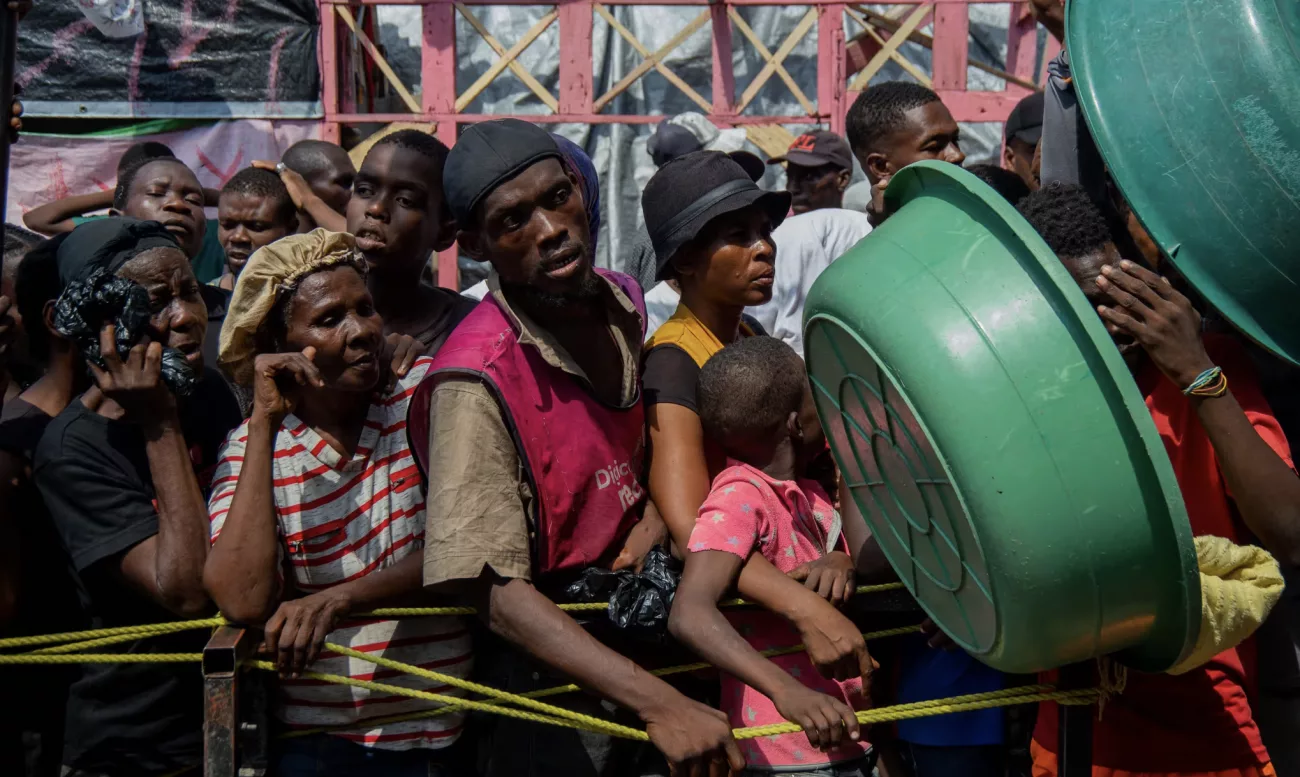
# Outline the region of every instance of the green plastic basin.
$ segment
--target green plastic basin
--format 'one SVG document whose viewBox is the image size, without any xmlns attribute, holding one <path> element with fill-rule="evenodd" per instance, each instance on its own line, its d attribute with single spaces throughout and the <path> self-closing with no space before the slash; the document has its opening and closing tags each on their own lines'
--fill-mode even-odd
<svg viewBox="0 0 1300 777">
<path fill-rule="evenodd" d="M 1171 667 L 1192 647 L 1199 625 L 1200 589 L 1190 528 L 1170 463 L 1136 385 L 1098 318 L 1064 268 L 1026 221 L 1000 196 L 968 172 L 949 164 L 922 161 L 896 174 L 885 195 L 898 212 L 819 276 L 804 309 L 806 359 L 819 414 L 854 499 L 901 579 L 936 623 L 967 651 L 989 665 L 1008 672 L 1034 672 L 1110 653 L 1135 668 L 1156 672 Z"/>
<path fill-rule="evenodd" d="M 1283 358 L 1300 365 L 1300 305 L 1296 305 L 1300 267 L 1300 3 L 1290 0 L 1089 0 L 1067 4 L 1067 43 L 1084 118 L 1119 188 L 1166 255 L 1198 291 L 1244 334 Z"/>
</svg>

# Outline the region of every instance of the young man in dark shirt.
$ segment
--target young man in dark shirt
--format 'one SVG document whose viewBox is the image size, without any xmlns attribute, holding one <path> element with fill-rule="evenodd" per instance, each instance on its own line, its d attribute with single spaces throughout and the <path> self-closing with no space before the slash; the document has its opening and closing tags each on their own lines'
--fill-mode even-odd
<svg viewBox="0 0 1300 777">
<path fill-rule="evenodd" d="M 0 415 L 0 635 L 7 637 L 64 632 L 82 627 L 68 560 L 30 475 L 33 451 L 48 424 L 88 382 L 80 357 L 70 342 L 50 332 L 48 314 L 60 290 L 54 252 L 61 238 L 41 242 L 27 254 L 6 255 L 4 273 L 21 322 L 12 351 L 35 374 L 45 373 L 23 392 L 5 403 Z M 58 775 L 62 758 L 64 714 L 69 686 L 76 667 L 52 667 L 35 673 L 15 666 L 0 685 L 0 774 Z"/>
<path fill-rule="evenodd" d="M 120 158 L 117 167 L 117 186 L 113 189 L 59 199 L 39 206 L 24 214 L 24 224 L 35 232 L 51 236 L 68 232 L 84 222 L 103 217 L 84 215 L 108 209 L 146 221 L 157 217 L 127 210 L 120 202 L 123 196 L 124 182 L 129 182 L 145 163 L 156 160 L 170 160 L 184 167 L 166 145 L 155 142 L 144 142 L 132 145 Z M 186 248 L 196 275 L 205 283 L 220 276 L 223 266 L 223 254 L 216 237 L 215 221 L 207 221 L 202 233 L 204 237 L 192 248 Z M 203 196 L 197 218 L 204 220 L 202 205 L 216 207 L 219 193 L 213 189 L 202 189 Z"/>
<path fill-rule="evenodd" d="M 88 627 L 97 628 L 172 621 L 209 613 L 212 609 L 202 586 L 202 569 L 209 543 L 205 493 L 219 444 L 240 421 L 239 409 L 221 377 L 204 367 L 202 348 L 208 317 L 188 260 L 164 228 L 127 219 L 109 219 L 82 225 L 65 239 L 57 254 L 60 280 L 74 283 L 102 267 L 148 290 L 152 313 L 146 338 L 124 360 L 115 353 L 112 327 L 106 324 L 100 336 L 104 367 L 91 367 L 102 402 L 94 406 L 93 391 L 74 401 L 49 424 L 36 449 L 33 476 L 75 569 L 74 580 Z M 70 691 L 63 763 L 72 775 L 154 775 L 196 765 L 201 757 L 202 677 L 194 666 L 179 664 L 90 664 L 83 666 Z M 178 400 L 159 376 L 162 347 L 178 349 L 190 367 L 202 375 L 191 396 Z M 122 652 L 196 652 L 205 644 L 202 631 L 140 639 L 121 648 Z"/>
<path fill-rule="evenodd" d="M 398 333 L 416 338 L 430 354 L 436 350 L 459 321 L 473 309 L 475 302 L 454 292 L 421 283 L 421 276 L 433 253 L 449 247 L 455 239 L 455 225 L 443 195 L 442 170 L 449 149 L 431 135 L 415 130 L 400 130 L 379 140 L 369 151 L 355 179 L 352 197 L 347 208 L 347 231 L 355 236 L 358 249 L 369 265 L 367 283 L 377 310 L 385 322 L 385 334 Z"/>
</svg>

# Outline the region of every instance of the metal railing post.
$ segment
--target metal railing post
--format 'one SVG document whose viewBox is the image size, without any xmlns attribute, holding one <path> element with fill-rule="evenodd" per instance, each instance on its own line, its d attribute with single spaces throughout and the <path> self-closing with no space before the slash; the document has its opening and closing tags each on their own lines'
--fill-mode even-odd
<svg viewBox="0 0 1300 777">
<path fill-rule="evenodd" d="M 253 654 L 260 639 L 260 633 L 226 625 L 216 630 L 203 650 L 202 667 L 205 691 L 204 708 L 204 777 L 257 777 L 265 772 L 264 768 L 241 768 L 241 745 L 250 740 L 266 742 L 266 720 L 240 722 L 241 707 L 238 689 L 238 678 L 241 662 Z"/>
</svg>

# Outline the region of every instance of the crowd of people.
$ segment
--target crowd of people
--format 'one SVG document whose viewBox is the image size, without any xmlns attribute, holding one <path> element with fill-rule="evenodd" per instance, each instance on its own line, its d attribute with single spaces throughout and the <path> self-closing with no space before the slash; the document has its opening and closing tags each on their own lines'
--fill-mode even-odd
<svg viewBox="0 0 1300 777">
<path fill-rule="evenodd" d="M 963 165 L 960 128 L 937 94 L 918 83 L 884 82 L 865 89 L 847 114 L 847 138 L 813 130 L 776 158 L 706 148 L 680 126 L 666 121 L 650 140 L 656 170 L 642 192 L 643 233 L 613 270 L 594 266 L 601 216 L 595 167 L 580 147 L 522 120 L 487 121 L 466 127 L 452 149 L 416 129 L 383 135 L 356 169 L 341 147 L 307 140 L 207 191 L 165 145 L 143 142 L 122 155 L 114 192 L 50 202 L 4 230 L 4 400 L 0 422 L 0 634 L 18 635 L 167 622 L 216 614 L 258 630 L 279 671 L 273 711 L 279 731 L 314 731 L 272 743 L 274 775 L 798 775 L 802 777 L 1056 775 L 1058 708 L 958 713 L 866 728 L 853 713 L 873 706 L 997 690 L 1015 682 L 949 645 L 932 629 L 867 650 L 868 615 L 849 609 L 857 582 L 895 579 L 830 458 L 801 361 L 803 304 L 817 275 L 890 216 L 882 193 L 895 173 L 920 159 Z M 1286 565 L 1300 562 L 1300 488 L 1287 443 L 1240 340 L 1215 325 L 1167 265 L 1133 248 L 1151 242 L 1118 204 L 1041 170 L 1045 103 L 1034 94 L 1007 121 L 1003 163 L 970 169 L 1020 210 L 1080 285 L 1129 366 L 1168 450 L 1195 532 L 1263 546 Z M 0 773 L 73 777 L 198 774 L 202 757 L 202 676 L 194 664 L 95 663 L 5 672 L 0 707 Z M 1180 676 L 1133 673 L 1092 725 L 1094 775 L 1276 775 L 1252 706 L 1258 669 L 1249 641 Z M 353 658 L 349 651 L 382 657 L 520 694 L 576 682 L 563 707 L 647 730 L 647 743 L 507 717 L 417 714 L 437 706 L 410 697 L 312 679 L 314 671 L 461 697 L 464 691 Z M 670 615 L 656 640 L 618 630 L 605 617 L 559 609 L 589 567 L 635 571 L 657 546 L 683 567 Z M 89 292 L 120 281 L 139 292 L 138 339 L 126 340 L 129 312 L 91 321 L 98 338 L 77 338 L 71 326 Z M 428 282 L 430 257 L 452 245 L 490 270 L 470 296 Z M 198 653 L 207 634 L 187 631 L 141 637 L 114 652 Z M 478 617 L 367 616 L 379 607 L 471 605 Z M 794 720 L 803 731 L 736 742 L 732 728 Z M 856 160 L 872 193 L 865 209 L 844 207 Z M 661 679 L 654 669 L 703 659 L 721 671 Z M 760 188 L 766 165 L 785 165 L 785 192 Z M 1224 383 L 1218 394 L 1185 392 L 1211 371 Z M 717 603 L 738 594 L 762 607 L 725 613 Z M 806 651 L 768 658 L 763 651 L 794 645 Z"/>
</svg>

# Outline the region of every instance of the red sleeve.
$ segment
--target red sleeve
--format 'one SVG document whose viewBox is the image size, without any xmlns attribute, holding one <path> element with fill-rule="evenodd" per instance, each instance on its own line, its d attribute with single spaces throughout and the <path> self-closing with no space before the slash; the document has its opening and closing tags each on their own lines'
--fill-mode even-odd
<svg viewBox="0 0 1300 777">
<path fill-rule="evenodd" d="M 1229 388 L 1254 428 L 1261 438 L 1294 470 L 1294 465 L 1289 444 L 1261 389 L 1253 366 L 1247 357 L 1242 345 L 1229 337 L 1220 335 L 1205 337 L 1208 355 L 1223 371 L 1229 382 Z"/>
</svg>

